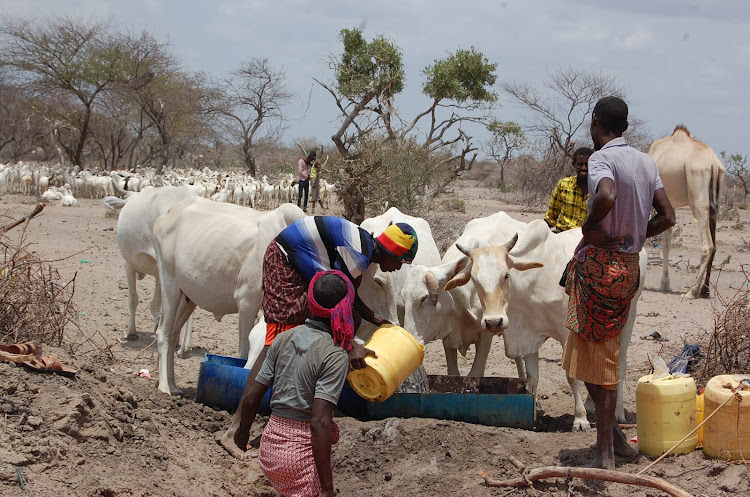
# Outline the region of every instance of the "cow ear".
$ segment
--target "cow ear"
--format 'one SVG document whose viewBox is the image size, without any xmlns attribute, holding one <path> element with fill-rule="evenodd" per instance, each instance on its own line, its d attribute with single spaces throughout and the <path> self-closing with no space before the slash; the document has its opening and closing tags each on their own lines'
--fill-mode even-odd
<svg viewBox="0 0 750 497">
<path fill-rule="evenodd" d="M 469 281 L 471 277 L 470 273 L 465 272 L 461 272 L 456 275 L 447 282 L 444 288 L 445 291 L 449 291 L 454 288 L 465 285 Z"/>
<path fill-rule="evenodd" d="M 466 256 L 467 257 L 462 257 L 456 261 L 455 267 L 453 269 L 453 275 L 445 285 L 444 290 L 448 291 L 454 288 L 465 285 L 471 278 L 471 266 L 472 266 L 470 257 Z"/>
<path fill-rule="evenodd" d="M 457 243 L 456 248 L 461 252 L 468 257 L 471 257 L 471 254 L 472 248 L 466 245 Z"/>
<path fill-rule="evenodd" d="M 529 269 L 540 268 L 545 266 L 541 263 L 518 258 L 508 255 L 508 267 L 520 271 L 524 271 Z"/>
</svg>

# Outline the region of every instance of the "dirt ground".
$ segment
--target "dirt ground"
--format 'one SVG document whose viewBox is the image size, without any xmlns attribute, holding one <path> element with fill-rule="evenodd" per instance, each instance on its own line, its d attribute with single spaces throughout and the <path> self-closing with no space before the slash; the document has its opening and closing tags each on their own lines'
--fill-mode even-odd
<svg viewBox="0 0 750 497">
<path fill-rule="evenodd" d="M 78 308 L 80 330 L 68 330 L 64 347 L 45 347 L 45 352 L 57 352 L 64 363 L 78 369 L 77 380 L 0 363 L 0 495 L 17 496 L 276 496 L 254 460 L 241 461 L 231 458 L 216 441 L 230 421 L 230 414 L 194 402 L 199 366 L 204 354 L 237 355 L 237 316 L 227 316 L 219 323 L 202 310 L 197 312 L 192 350 L 185 359 L 176 359 L 176 380 L 185 396 L 170 397 L 156 390 L 156 348 L 149 309 L 153 279 L 139 281 L 138 340 L 122 341 L 127 322 L 127 288 L 115 237 L 116 220 L 98 200 L 81 199 L 79 207 L 48 206 L 28 227 L 28 238 L 35 250 L 67 279 L 76 274 L 75 301 Z M 529 467 L 586 465 L 592 457 L 596 431 L 571 433 L 573 399 L 560 364 L 562 345 L 548 341 L 541 350 L 540 406 L 536 428 L 532 431 L 427 419 L 397 419 L 363 422 L 350 418 L 338 418 L 342 439 L 334 448 L 334 483 L 341 496 L 443 496 L 562 495 L 624 497 L 665 495 L 657 490 L 573 479 L 571 490 L 564 478 L 535 483 L 533 489 L 489 488 L 477 474 L 481 469 L 496 479 L 516 478 L 519 474 L 508 458 L 511 454 Z M 649 372 L 648 359 L 667 344 L 673 351 L 713 329 L 715 312 L 746 283 L 740 265 L 750 264 L 746 227 L 750 213 L 740 209 L 741 220 L 720 221 L 718 229 L 718 247 L 712 279 L 715 286 L 711 300 L 682 300 L 680 296 L 694 279 L 700 244 L 697 229 L 687 209 L 677 211 L 682 242 L 671 253 L 673 294 L 655 291 L 661 275 L 661 264 L 650 265 L 630 349 L 625 399 L 628 422 L 635 423 L 635 385 L 638 378 Z M 750 477 L 745 465 L 707 459 L 700 450 L 664 460 L 646 473 L 666 480 L 698 496 L 749 495 Z M 468 219 L 503 210 L 526 222 L 544 214 L 513 203 L 499 193 L 464 181 L 451 197 L 465 200 L 465 213 L 433 211 L 429 218 L 442 249 L 459 234 Z M 515 377 L 515 364 L 504 356 L 501 339 L 495 339 L 486 375 Z M 6 194 L 0 202 L 0 212 L 17 218 L 31 211 L 36 199 Z M 446 373 L 441 343 L 427 346 L 425 364 L 428 374 Z M 642 454 L 633 460 L 617 459 L 619 471 L 636 474 L 653 460 Z M 655 330 L 670 341 L 662 343 L 641 339 Z M 462 371 L 467 372 L 474 357 L 459 358 Z M 134 375 L 143 368 L 149 370 L 153 378 Z M 254 433 L 259 434 L 264 423 L 255 422 Z M 654 259 L 661 253 L 650 249 Z"/>
</svg>

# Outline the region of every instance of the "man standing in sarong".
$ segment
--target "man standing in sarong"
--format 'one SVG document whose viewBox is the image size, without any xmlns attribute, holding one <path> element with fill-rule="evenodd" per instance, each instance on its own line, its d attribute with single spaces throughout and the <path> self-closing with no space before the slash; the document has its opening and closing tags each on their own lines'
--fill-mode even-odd
<svg viewBox="0 0 750 497">
<path fill-rule="evenodd" d="M 296 221 L 282 231 L 268 246 L 263 261 L 262 288 L 263 296 L 262 307 L 267 326 L 265 345 L 249 374 L 247 383 L 231 425 L 221 438 L 221 445 L 235 457 L 244 458 L 247 442 L 237 429 L 241 422 L 240 417 L 250 389 L 270 346 L 279 335 L 304 323 L 312 315 L 308 303 L 308 286 L 311 279 L 317 272 L 334 269 L 344 273 L 356 290 L 359 286 L 362 275 L 372 262 L 378 264 L 382 271 L 387 272 L 399 270 L 403 263 L 411 263 L 417 252 L 418 242 L 415 230 L 406 223 L 391 224 L 376 238 L 357 225 L 339 217 L 329 216 L 309 216 Z M 389 322 L 376 314 L 355 294 L 354 307 L 358 317 L 379 326 Z M 365 356 L 375 353 L 355 342 L 349 351 L 350 363 L 353 368 L 360 369 L 366 367 Z"/>
<path fill-rule="evenodd" d="M 573 378 L 584 382 L 596 406 L 597 432 L 596 454 L 592 467 L 611 469 L 615 467 L 614 454 L 633 453 L 626 437 L 615 420 L 616 390 L 618 384 L 620 333 L 628 318 L 630 302 L 637 291 L 640 277 L 639 254 L 647 237 L 657 235 L 675 224 L 675 214 L 661 182 L 655 162 L 647 155 L 627 145 L 621 134 L 627 129 L 627 103 L 616 97 L 605 97 L 597 102 L 592 114 L 590 133 L 596 149 L 588 161 L 588 217 L 581 227 L 583 238 L 566 270 L 566 293 L 570 296 L 568 314 L 565 324 L 571 331 L 565 345 L 563 366 Z M 657 212 L 650 220 L 651 206 Z"/>
<path fill-rule="evenodd" d="M 262 469 L 271 484 L 282 496 L 334 496 L 332 469 L 331 445 L 338 442 L 339 430 L 333 418 L 333 410 L 337 403 L 349 370 L 348 350 L 352 347 L 355 328 L 353 309 L 355 290 L 348 278 L 339 271 L 318 272 L 310 281 L 307 299 L 312 316 L 292 332 L 283 333 L 274 341 L 261 368 L 249 391 L 248 400 L 242 408 L 242 421 L 238 430 L 247 438 L 263 397 L 269 387 L 274 386 L 270 402 L 271 416 L 263 432 L 258 459 Z"/>
</svg>

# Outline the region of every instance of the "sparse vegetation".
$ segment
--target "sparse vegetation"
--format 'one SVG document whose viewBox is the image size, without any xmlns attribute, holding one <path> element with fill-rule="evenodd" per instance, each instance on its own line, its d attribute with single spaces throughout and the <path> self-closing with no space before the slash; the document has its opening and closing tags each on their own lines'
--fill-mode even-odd
<svg viewBox="0 0 750 497">
<path fill-rule="evenodd" d="M 442 205 L 446 210 L 456 212 L 465 213 L 465 201 L 461 199 L 447 199 L 442 201 Z"/>
</svg>

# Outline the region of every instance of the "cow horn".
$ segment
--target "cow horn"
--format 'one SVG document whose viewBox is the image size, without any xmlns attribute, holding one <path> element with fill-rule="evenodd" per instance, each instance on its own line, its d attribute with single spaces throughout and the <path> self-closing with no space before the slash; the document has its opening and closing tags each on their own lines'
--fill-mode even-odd
<svg viewBox="0 0 750 497">
<path fill-rule="evenodd" d="M 430 298 L 433 304 L 436 305 L 438 300 L 439 290 L 439 284 L 435 275 L 431 272 L 427 272 L 425 276 L 427 286 Z"/>
<path fill-rule="evenodd" d="M 507 252 L 509 253 L 515 245 L 518 239 L 518 234 L 516 233 L 512 239 L 503 245 Z"/>
</svg>

